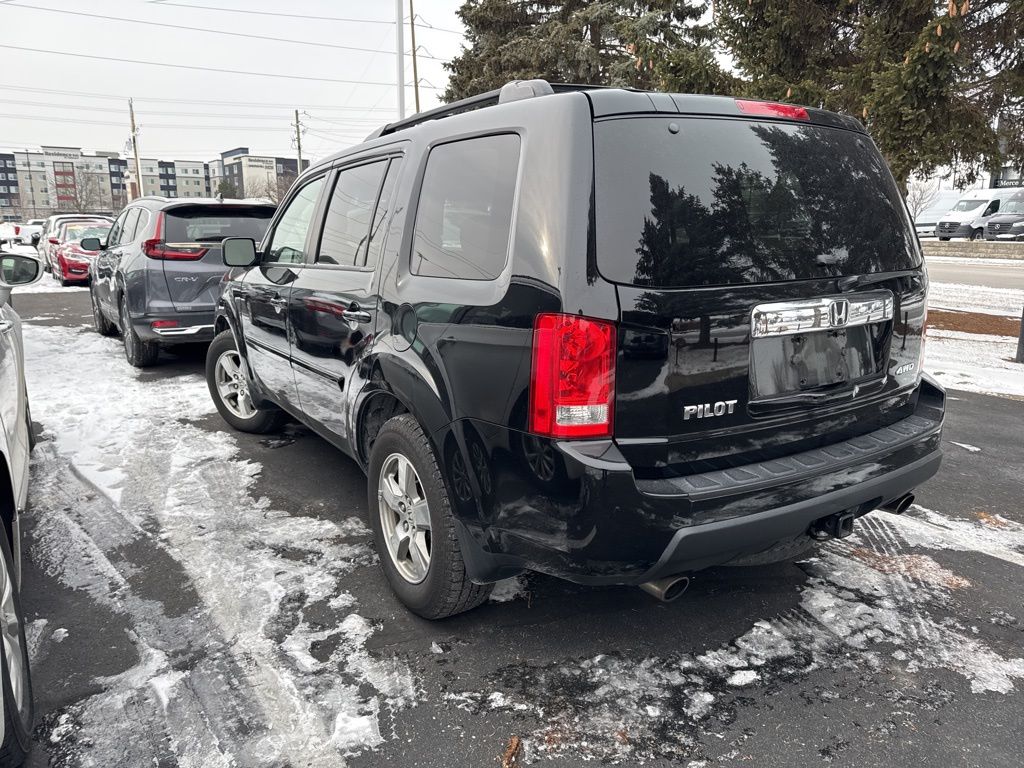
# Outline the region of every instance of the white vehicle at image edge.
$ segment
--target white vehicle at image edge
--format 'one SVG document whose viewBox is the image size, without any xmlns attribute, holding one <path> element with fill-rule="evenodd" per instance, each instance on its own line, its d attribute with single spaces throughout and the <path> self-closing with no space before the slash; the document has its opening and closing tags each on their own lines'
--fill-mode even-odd
<svg viewBox="0 0 1024 768">
<path fill-rule="evenodd" d="M 20 516 L 28 503 L 29 457 L 33 442 L 31 419 L 24 373 L 24 356 L 20 318 L 9 301 L 12 288 L 33 283 L 42 276 L 42 264 L 34 255 L 0 251 L 0 454 L 0 512 L 4 525 L 0 537 L 0 625 L 2 686 L 0 728 L 0 768 L 11 768 L 22 765 L 30 748 L 34 711 L 28 654 L 19 594 L 21 583 L 21 549 Z"/>
<path fill-rule="evenodd" d="M 33 235 L 41 234 L 45 220 L 43 219 L 33 219 L 24 223 L 14 222 L 8 222 L 0 223 L 0 244 L 4 243 L 23 244 L 31 244 Z"/>
<path fill-rule="evenodd" d="M 953 238 L 968 238 L 972 240 L 984 240 L 986 226 L 990 218 L 1000 212 L 1001 205 L 1014 195 L 1020 192 L 1021 188 L 1005 187 L 1003 188 L 979 189 L 967 191 L 950 210 L 941 216 L 935 229 L 935 235 L 942 241 L 947 241 Z"/>
</svg>

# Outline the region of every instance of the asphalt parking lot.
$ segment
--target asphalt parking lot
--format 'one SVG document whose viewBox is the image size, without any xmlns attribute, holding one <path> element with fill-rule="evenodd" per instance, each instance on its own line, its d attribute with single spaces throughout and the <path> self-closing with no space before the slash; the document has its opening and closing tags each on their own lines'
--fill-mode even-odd
<svg viewBox="0 0 1024 768">
<path fill-rule="evenodd" d="M 714 569 L 698 574 L 684 598 L 667 606 L 632 588 L 582 588 L 539 576 L 502 584 L 496 599 L 472 613 L 434 624 L 412 617 L 392 596 L 370 550 L 364 478 L 357 467 L 304 428 L 294 425 L 271 437 L 225 433 L 201 383 L 203 350 L 185 350 L 142 374 L 128 368 L 116 345 L 89 332 L 87 292 L 17 296 L 14 304 L 25 319 L 30 391 L 38 434 L 27 533 L 23 601 L 30 628 L 38 724 L 31 766 L 482 766 L 509 765 L 577 766 L 587 762 L 656 765 L 1020 766 L 1024 747 L 1024 519 L 1020 478 L 1024 460 L 1024 401 L 950 391 L 942 472 L 916 495 L 918 507 L 902 518 L 875 512 L 849 540 L 831 543 L 811 560 L 756 568 Z"/>
</svg>

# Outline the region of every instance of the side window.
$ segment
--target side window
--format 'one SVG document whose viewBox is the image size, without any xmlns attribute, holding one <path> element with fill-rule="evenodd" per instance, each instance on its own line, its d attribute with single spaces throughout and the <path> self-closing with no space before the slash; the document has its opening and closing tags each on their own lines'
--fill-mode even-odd
<svg viewBox="0 0 1024 768">
<path fill-rule="evenodd" d="M 497 278 L 506 263 L 520 151 L 520 137 L 514 133 L 458 141 L 435 147 L 428 156 L 417 209 L 410 271 L 425 276 L 484 280 Z"/>
<path fill-rule="evenodd" d="M 303 186 L 288 204 L 271 235 L 265 258 L 269 262 L 298 264 L 306 262 L 306 240 L 310 225 L 324 181 L 324 177 L 319 177 Z"/>
<path fill-rule="evenodd" d="M 138 220 L 134 228 L 134 233 L 132 237 L 132 242 L 137 241 L 143 237 L 150 219 L 150 212 L 145 209 L 139 209 L 139 215 Z"/>
<path fill-rule="evenodd" d="M 110 247 L 115 246 L 119 243 L 122 230 L 126 219 L 130 211 L 126 210 L 119 215 L 109 231 L 107 239 L 107 246 Z"/>
<path fill-rule="evenodd" d="M 317 258 L 318 263 L 352 266 L 362 264 L 369 235 L 371 218 L 387 165 L 387 159 L 376 162 L 344 169 L 339 172 L 325 217 Z"/>
<path fill-rule="evenodd" d="M 121 244 L 126 244 L 134 242 L 135 229 L 139 218 L 139 208 L 129 210 L 126 220 L 124 221 L 119 242 Z"/>
<path fill-rule="evenodd" d="M 1000 201 L 998 199 L 992 201 L 986 209 L 982 216 L 989 216 L 995 214 L 999 209 L 1000 205 Z"/>
<path fill-rule="evenodd" d="M 390 162 L 384 182 L 378 200 L 371 228 L 367 255 L 364 260 L 364 264 L 368 266 L 375 266 L 379 258 L 384 242 L 386 233 L 383 226 L 390 205 L 401 164 L 401 158 L 395 158 Z"/>
</svg>

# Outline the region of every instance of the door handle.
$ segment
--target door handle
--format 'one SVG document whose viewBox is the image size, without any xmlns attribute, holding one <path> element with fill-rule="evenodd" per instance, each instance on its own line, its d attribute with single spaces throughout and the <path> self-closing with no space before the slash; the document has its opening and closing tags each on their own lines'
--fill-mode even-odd
<svg viewBox="0 0 1024 768">
<path fill-rule="evenodd" d="M 371 322 L 372 318 L 369 312 L 364 311 L 357 309 L 344 309 L 341 314 L 344 319 L 352 322 L 363 323 L 367 323 Z"/>
</svg>

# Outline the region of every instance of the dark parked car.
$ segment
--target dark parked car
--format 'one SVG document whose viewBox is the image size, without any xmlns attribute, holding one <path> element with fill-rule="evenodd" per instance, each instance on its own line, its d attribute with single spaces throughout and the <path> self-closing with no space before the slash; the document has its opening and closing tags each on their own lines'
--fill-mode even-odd
<svg viewBox="0 0 1024 768">
<path fill-rule="evenodd" d="M 715 97 L 556 86 L 531 80 L 386 126 L 362 144 L 325 160 L 303 174 L 282 204 L 263 241 L 226 239 L 226 263 L 247 269 L 226 283 L 207 360 L 208 385 L 221 415 L 235 428 L 256 433 L 272 429 L 290 413 L 353 458 L 367 472 L 370 516 L 383 569 L 398 598 L 423 617 L 441 618 L 480 604 L 493 581 L 531 569 L 586 584 L 636 584 L 666 600 L 680 595 L 691 572 L 717 564 L 755 564 L 792 557 L 818 540 L 849 535 L 857 518 L 879 508 L 903 512 L 914 489 L 938 471 L 945 392 L 922 372 L 928 279 L 908 213 L 886 164 L 857 120 L 816 109 Z"/>
<path fill-rule="evenodd" d="M 0 251 L 0 514 L 3 524 L 0 535 L 0 646 L 2 689 L 0 693 L 0 768 L 14 768 L 22 764 L 30 748 L 33 725 L 33 698 L 27 646 L 20 600 L 21 576 L 21 536 L 20 517 L 27 505 L 29 478 L 29 455 L 33 445 L 33 433 L 24 373 L 24 359 L 20 319 L 10 303 L 11 288 L 35 282 L 43 272 L 41 262 L 34 256 Z"/>
<path fill-rule="evenodd" d="M 90 266 L 90 289 L 95 329 L 105 336 L 121 331 L 128 362 L 141 368 L 155 363 L 162 346 L 188 342 L 207 342 L 213 338 L 215 305 L 226 269 L 222 261 L 220 242 L 228 236 L 261 239 L 276 208 L 269 204 L 208 199 L 147 197 L 135 200 L 119 214 L 104 242 L 94 237 L 81 240 L 82 250 L 98 252 Z"/>
<path fill-rule="evenodd" d="M 1005 201 L 999 214 L 991 217 L 986 225 L 985 234 L 986 240 L 992 240 L 1015 241 L 1024 240 L 1024 191 L 1020 191 Z"/>
</svg>

